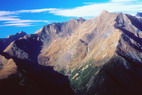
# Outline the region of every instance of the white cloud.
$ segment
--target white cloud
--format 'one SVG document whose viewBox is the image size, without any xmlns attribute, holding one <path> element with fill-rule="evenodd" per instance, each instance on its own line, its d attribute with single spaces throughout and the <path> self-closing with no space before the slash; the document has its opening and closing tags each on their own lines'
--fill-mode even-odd
<svg viewBox="0 0 142 95">
<path fill-rule="evenodd" d="M 45 9 L 38 9 L 28 10 L 24 10 L 16 11 L 16 13 L 37 13 L 44 12 L 57 10 L 54 8 L 47 8 Z"/>
<path fill-rule="evenodd" d="M 11 11 L 0 11 L 0 16 L 14 15 L 16 15 L 22 13 L 38 13 L 51 11 L 58 10 L 55 8 L 46 8 L 42 9 L 37 9 L 29 10 L 25 10 Z"/>
<path fill-rule="evenodd" d="M 15 15 L 19 15 L 21 13 L 38 13 L 43 12 L 56 10 L 52 8 L 47 8 L 45 9 L 40 9 L 26 10 L 12 11 L 0 11 L 0 21 L 3 21 L 4 22 L 3 25 L 0 25 L 1 26 L 16 26 L 20 27 L 33 26 L 34 23 L 37 22 L 41 22 L 48 23 L 48 21 L 46 20 L 24 20 L 19 18 L 21 17 Z"/>
<path fill-rule="evenodd" d="M 48 23 L 48 21 L 46 20 L 24 20 L 17 17 L 19 16 L 3 16 L 5 17 L 0 17 L 0 21 L 4 21 L 4 24 L 0 26 L 15 26 L 24 27 L 29 26 L 33 26 L 33 23 L 37 22 L 41 22 Z"/>
<path fill-rule="evenodd" d="M 44 22 L 48 23 L 48 21 L 44 20 L 25 20 L 17 19 L 19 20 L 15 20 L 4 22 L 7 23 L 23 23 L 36 22 Z"/>
<path fill-rule="evenodd" d="M 142 2 L 134 3 L 136 4 L 128 2 L 118 3 L 114 2 L 116 3 L 111 2 L 109 3 L 103 3 L 97 4 L 99 3 L 95 4 L 92 4 L 83 6 L 70 9 L 61 9 L 50 11 L 50 13 L 52 13 L 56 15 L 65 16 L 71 17 L 69 16 L 76 17 L 94 17 L 98 15 L 104 10 L 106 10 L 110 12 L 118 12 L 129 13 L 131 14 L 135 12 L 142 11 Z"/>
<path fill-rule="evenodd" d="M 50 13 L 56 15 L 70 17 L 93 17 L 97 16 L 104 10 L 106 10 L 110 12 L 121 12 L 125 13 L 134 14 L 137 12 L 141 12 L 142 10 L 142 2 L 139 1 L 141 0 L 110 0 L 109 2 L 103 3 L 83 3 L 86 5 L 82 6 L 68 9 L 49 8 L 39 9 L 25 10 L 9 11 L 0 11 L 0 21 L 4 21 L 4 25 L 2 26 L 30 26 L 34 24 L 32 23 L 39 22 L 43 22 L 47 23 L 49 21 L 41 20 L 27 20 L 19 19 L 21 18 L 16 15 L 20 15 L 22 13 L 38 13 L 45 12 Z"/>
<path fill-rule="evenodd" d="M 14 23 L 10 24 L 0 25 L 1 26 L 11 26 L 22 27 L 33 26 L 31 23 Z"/>
<path fill-rule="evenodd" d="M 139 0 L 111 0 L 111 2 L 128 2 L 137 1 Z"/>
<path fill-rule="evenodd" d="M 15 12 L 11 11 L 0 11 L 0 16 L 8 15 L 15 14 Z"/>
<path fill-rule="evenodd" d="M 17 20 L 9 21 L 5 22 L 5 26 L 17 26 L 22 27 L 29 26 L 33 26 L 33 22 L 41 22 L 48 23 L 48 21 L 44 20 L 22 20 L 21 19 Z"/>
<path fill-rule="evenodd" d="M 5 17 L 0 16 L 0 21 L 12 21 L 19 20 L 19 18 L 15 18 L 15 16 L 3 16 Z"/>
</svg>

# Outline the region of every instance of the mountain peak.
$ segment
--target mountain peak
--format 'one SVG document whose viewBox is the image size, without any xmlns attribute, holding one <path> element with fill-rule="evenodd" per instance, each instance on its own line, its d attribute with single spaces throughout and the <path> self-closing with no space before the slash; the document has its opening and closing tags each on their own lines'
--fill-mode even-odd
<svg viewBox="0 0 142 95">
<path fill-rule="evenodd" d="M 22 32 L 17 33 L 14 35 L 10 35 L 6 38 L 2 39 L 0 39 L 0 51 L 2 51 L 12 42 L 19 39 L 20 38 L 25 36 L 26 34 L 27 36 L 26 32 L 20 31 Z"/>
<path fill-rule="evenodd" d="M 84 22 L 86 20 L 84 18 L 80 17 L 78 19 L 74 18 L 69 20 L 71 22 L 77 22 L 75 21 L 80 22 Z"/>
<path fill-rule="evenodd" d="M 136 16 L 141 17 L 142 17 L 142 12 L 138 12 L 136 15 Z"/>
<path fill-rule="evenodd" d="M 76 20 L 83 22 L 85 21 L 85 19 L 81 17 L 80 17 Z"/>
<path fill-rule="evenodd" d="M 104 9 L 101 13 L 101 15 L 108 14 L 109 14 L 111 13 L 105 10 Z"/>
<path fill-rule="evenodd" d="M 9 35 L 7 38 L 19 37 L 22 36 L 27 35 L 27 33 L 23 31 L 19 32 L 14 35 Z"/>
</svg>

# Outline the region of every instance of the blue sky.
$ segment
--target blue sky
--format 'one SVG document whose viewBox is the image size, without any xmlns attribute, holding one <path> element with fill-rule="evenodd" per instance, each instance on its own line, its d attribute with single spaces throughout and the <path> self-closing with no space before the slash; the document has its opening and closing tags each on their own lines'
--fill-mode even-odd
<svg viewBox="0 0 142 95">
<path fill-rule="evenodd" d="M 102 10 L 106 10 L 110 12 L 119 12 L 128 13 L 133 15 L 137 13 L 138 12 L 142 12 L 142 1 L 140 0 L 0 0 L 0 38 L 3 38 L 8 36 L 9 35 L 14 34 L 18 32 L 23 31 L 27 32 L 29 34 L 36 32 L 39 29 L 45 25 L 56 22 L 61 22 L 66 21 L 72 18 L 76 18 L 81 17 L 88 19 L 88 18 L 92 18 L 98 16 L 101 12 Z"/>
</svg>

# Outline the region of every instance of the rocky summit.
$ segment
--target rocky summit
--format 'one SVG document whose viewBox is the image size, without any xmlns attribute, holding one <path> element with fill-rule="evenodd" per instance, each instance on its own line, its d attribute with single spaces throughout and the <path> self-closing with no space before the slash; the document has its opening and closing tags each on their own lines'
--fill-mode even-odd
<svg viewBox="0 0 142 95">
<path fill-rule="evenodd" d="M 0 51 L 4 51 L 2 50 L 6 49 L 7 46 L 14 41 L 19 39 L 19 38 L 24 36 L 27 35 L 25 32 L 22 31 L 14 35 L 11 35 L 6 38 L 1 38 L 0 41 Z"/>
<path fill-rule="evenodd" d="M 11 41 L 0 41 L 1 46 L 0 61 L 0 87 L 2 95 L 7 95 L 11 94 L 16 95 L 74 95 L 141 95 L 142 93 L 142 28 L 142 19 L 140 15 L 134 16 L 128 14 L 118 13 L 110 13 L 104 10 L 99 16 L 91 19 L 86 20 L 82 18 L 76 19 L 72 19 L 66 22 L 58 23 L 53 23 L 45 26 L 33 34 L 29 35 L 26 34 L 18 36 Z M 7 40 L 12 37 L 10 37 L 3 40 Z"/>
<path fill-rule="evenodd" d="M 141 17 L 142 17 L 142 12 L 138 12 L 136 15 L 136 16 Z"/>
</svg>

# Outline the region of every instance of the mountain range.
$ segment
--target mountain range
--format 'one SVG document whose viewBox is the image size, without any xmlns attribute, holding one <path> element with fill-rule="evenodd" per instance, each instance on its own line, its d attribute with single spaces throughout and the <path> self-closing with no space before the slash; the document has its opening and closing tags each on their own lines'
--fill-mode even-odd
<svg viewBox="0 0 142 95">
<path fill-rule="evenodd" d="M 142 41 L 142 20 L 141 13 L 137 13 L 137 15 L 133 16 L 128 14 L 118 13 L 111 13 L 104 10 L 99 16 L 91 19 L 86 20 L 82 18 L 74 19 L 64 22 L 60 23 L 54 23 L 46 25 L 42 28 L 33 34 L 26 34 L 25 32 L 21 32 L 3 39 L 0 39 L 0 87 L 2 95 L 10 95 L 8 94 L 17 95 L 78 95 L 141 95 L 142 93 Z"/>
</svg>

